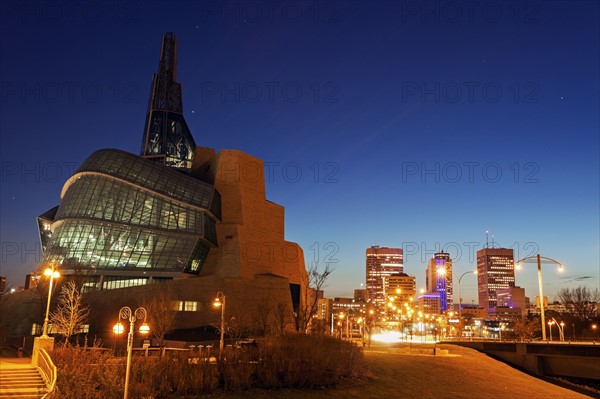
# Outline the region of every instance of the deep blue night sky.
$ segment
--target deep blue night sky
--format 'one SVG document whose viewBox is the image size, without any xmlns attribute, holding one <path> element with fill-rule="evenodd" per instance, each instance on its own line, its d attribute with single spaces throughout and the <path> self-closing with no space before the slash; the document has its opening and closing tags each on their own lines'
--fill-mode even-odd
<svg viewBox="0 0 600 399">
<path fill-rule="evenodd" d="M 40 254 L 35 217 L 58 204 L 60 189 L 75 167 L 95 149 L 113 147 L 139 154 L 151 76 L 157 70 L 161 35 L 172 30 L 179 38 L 179 80 L 183 83 L 185 116 L 198 145 L 222 149 L 238 149 L 265 160 L 272 173 L 267 183 L 268 199 L 286 206 L 286 236 L 304 247 L 306 262 L 338 262 L 326 292 L 329 297 L 349 295 L 364 282 L 365 249 L 372 244 L 405 248 L 405 272 L 417 276 L 418 287 L 424 286 L 425 262 L 442 245 L 454 256 L 457 274 L 475 267 L 474 251 L 484 246 L 486 229 L 499 245 L 516 249 L 515 257 L 540 253 L 563 262 L 568 270 L 560 277 L 552 267 L 545 268 L 544 281 L 550 300 L 561 286 L 600 286 L 599 233 L 599 69 L 599 6 L 597 2 L 487 2 L 469 6 L 459 2 L 361 2 L 357 1 L 254 3 L 135 2 L 29 3 L 2 2 L 1 39 L 1 210 L 2 272 L 13 287 L 23 284 L 25 274 L 35 269 Z M 534 267 L 517 275 L 517 282 L 534 299 L 537 288 Z M 475 279 L 466 276 L 461 287 L 466 301 L 476 298 Z"/>
</svg>

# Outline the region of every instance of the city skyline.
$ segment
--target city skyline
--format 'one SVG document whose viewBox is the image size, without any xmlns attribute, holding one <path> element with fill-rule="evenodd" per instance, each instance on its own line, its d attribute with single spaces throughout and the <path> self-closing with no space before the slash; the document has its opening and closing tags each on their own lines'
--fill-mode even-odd
<svg viewBox="0 0 600 399">
<path fill-rule="evenodd" d="M 286 206 L 286 236 L 304 249 L 306 264 L 331 262 L 336 268 L 325 287 L 327 297 L 348 296 L 364 282 L 364 249 L 374 244 L 404 249 L 404 272 L 417 278 L 417 289 L 424 287 L 426 264 L 434 253 L 443 250 L 450 253 L 456 275 L 476 268 L 476 251 L 485 247 L 485 230 L 495 235 L 495 245 L 515 249 L 515 259 L 539 253 L 564 263 L 566 272 L 560 276 L 553 268 L 544 269 L 544 291 L 551 301 L 561 287 L 600 285 L 598 186 L 598 47 L 597 3 L 580 3 L 577 7 L 544 2 L 537 12 L 515 21 L 515 10 L 504 4 L 501 20 L 491 22 L 476 12 L 474 21 L 433 20 L 403 13 L 402 5 L 379 3 L 379 7 L 332 2 L 334 9 L 315 10 L 302 3 L 303 19 L 294 23 L 278 12 L 274 21 L 246 21 L 233 15 L 208 14 L 200 7 L 175 3 L 173 17 L 151 8 L 109 10 L 93 25 L 81 10 L 58 9 L 59 13 L 3 13 L 1 49 L 2 89 L 2 191 L 1 195 L 2 271 L 11 286 L 23 285 L 27 273 L 36 270 L 41 254 L 35 218 L 58 202 L 62 185 L 90 153 L 101 148 L 116 148 L 138 154 L 151 73 L 156 70 L 157 48 L 154 42 L 171 29 L 180 39 L 181 55 L 179 79 L 183 86 L 186 119 L 196 144 L 219 149 L 239 149 L 265 160 L 267 197 Z M 516 273 L 516 282 L 533 299 L 538 287 L 534 267 Z M 460 286 L 465 304 L 477 299 L 476 279 L 467 275 Z"/>
</svg>

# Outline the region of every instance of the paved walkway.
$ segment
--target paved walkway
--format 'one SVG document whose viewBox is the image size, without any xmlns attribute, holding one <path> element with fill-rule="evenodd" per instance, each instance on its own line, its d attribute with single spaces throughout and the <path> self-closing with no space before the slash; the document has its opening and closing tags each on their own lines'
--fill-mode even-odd
<svg viewBox="0 0 600 399">
<path fill-rule="evenodd" d="M 22 358 L 0 358 L 0 369 L 14 369 L 27 368 L 31 367 L 31 357 L 24 357 Z"/>
</svg>

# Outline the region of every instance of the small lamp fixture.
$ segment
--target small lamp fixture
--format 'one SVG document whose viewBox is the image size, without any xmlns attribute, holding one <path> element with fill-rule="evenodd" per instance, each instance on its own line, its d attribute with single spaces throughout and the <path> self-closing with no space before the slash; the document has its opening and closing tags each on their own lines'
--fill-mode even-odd
<svg viewBox="0 0 600 399">
<path fill-rule="evenodd" d="M 144 335 L 149 333 L 150 332 L 150 328 L 147 323 L 143 323 L 140 327 L 139 330 L 140 334 L 144 334 Z"/>
<path fill-rule="evenodd" d="M 113 332 L 116 334 L 122 334 L 124 331 L 124 326 L 122 323 L 118 322 L 113 327 Z"/>
</svg>

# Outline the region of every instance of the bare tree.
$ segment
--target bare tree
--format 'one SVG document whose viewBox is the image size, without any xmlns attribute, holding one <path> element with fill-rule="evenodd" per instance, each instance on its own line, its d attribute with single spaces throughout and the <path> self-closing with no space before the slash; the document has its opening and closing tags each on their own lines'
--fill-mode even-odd
<svg viewBox="0 0 600 399">
<path fill-rule="evenodd" d="M 584 286 L 580 286 L 576 288 L 563 288 L 557 294 L 560 301 L 565 307 L 568 312 L 581 321 L 589 321 L 600 313 L 600 290 L 597 288 L 592 290 Z"/>
<path fill-rule="evenodd" d="M 224 333 L 228 340 L 236 342 L 248 336 L 254 325 L 254 321 L 251 313 L 236 306 L 235 303 L 228 304 L 225 315 L 224 322 Z M 219 321 L 210 324 L 220 333 L 221 332 L 220 311 L 219 313 Z"/>
<path fill-rule="evenodd" d="M 273 317 L 273 309 L 271 301 L 271 295 L 267 293 L 261 296 L 257 302 L 255 311 L 253 315 L 253 326 L 256 334 L 260 336 L 264 336 L 268 334 L 271 326 L 271 322 Z"/>
<path fill-rule="evenodd" d="M 515 338 L 522 340 L 528 340 L 533 338 L 536 333 L 540 330 L 539 323 L 539 319 L 534 319 L 522 318 L 514 323 L 512 330 Z"/>
<path fill-rule="evenodd" d="M 232 316 L 226 321 L 225 325 L 226 333 L 232 341 L 236 342 L 248 336 L 251 329 L 251 324 L 247 318 L 245 313 L 241 313 L 239 317 Z"/>
<path fill-rule="evenodd" d="M 281 302 L 277 304 L 274 310 L 274 323 L 275 333 L 278 335 L 283 335 L 289 325 L 293 323 L 292 312 L 290 308 L 286 303 Z"/>
<path fill-rule="evenodd" d="M 326 264 L 322 271 L 318 266 L 313 264 L 307 271 L 303 284 L 303 295 L 300 302 L 301 302 L 295 315 L 296 327 L 297 332 L 307 332 L 314 315 L 316 315 L 319 296 L 325 286 L 326 280 L 330 276 L 334 269 L 330 264 Z"/>
<path fill-rule="evenodd" d="M 159 288 L 157 293 L 143 303 L 143 307 L 146 308 L 148 316 L 148 322 L 153 335 L 158 341 L 159 346 L 163 347 L 165 334 L 169 331 L 173 329 L 176 313 L 176 311 L 173 307 L 173 297 L 171 289 L 168 287 L 164 286 Z"/>
<path fill-rule="evenodd" d="M 89 308 L 83 304 L 82 295 L 78 289 L 75 282 L 70 281 L 62 287 L 56 310 L 51 314 L 50 319 L 55 329 L 61 333 L 65 338 L 65 342 L 69 343 L 70 337 L 80 331 L 82 326 L 86 321 L 89 314 Z"/>
</svg>

